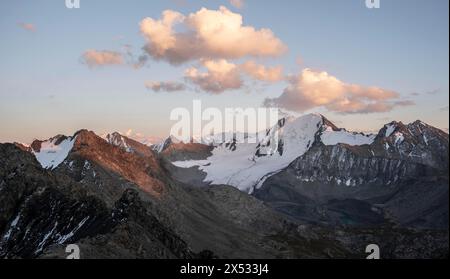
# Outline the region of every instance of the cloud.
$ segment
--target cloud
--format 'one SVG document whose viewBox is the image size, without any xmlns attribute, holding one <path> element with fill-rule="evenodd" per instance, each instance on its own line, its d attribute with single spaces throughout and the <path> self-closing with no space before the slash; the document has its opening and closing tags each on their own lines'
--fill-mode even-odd
<svg viewBox="0 0 450 279">
<path fill-rule="evenodd" d="M 230 11 L 225 7 L 221 6 L 218 10 L 210 10 L 203 8 L 198 11 L 187 16 L 175 11 L 167 10 L 162 13 L 161 19 L 157 20 L 150 18 L 143 19 L 140 24 L 140 31 L 147 41 L 144 50 L 152 57 L 157 60 L 165 60 L 172 64 L 181 64 L 186 62 L 207 59 L 236 59 L 246 57 L 270 57 L 282 55 L 287 49 L 283 42 L 275 36 L 270 29 L 256 29 L 251 26 L 243 26 L 243 19 L 241 15 Z"/>
<path fill-rule="evenodd" d="M 441 91 L 438 89 L 435 89 L 425 92 L 426 94 L 431 95 L 435 95 L 439 93 Z"/>
<path fill-rule="evenodd" d="M 147 55 L 141 55 L 136 59 L 138 60 L 132 63 L 133 68 L 138 69 L 143 67 L 147 62 L 149 58 Z"/>
<path fill-rule="evenodd" d="M 236 8 L 240 9 L 243 8 L 244 4 L 244 0 L 229 0 L 230 4 Z"/>
<path fill-rule="evenodd" d="M 139 132 L 135 132 L 133 129 L 129 129 L 124 133 L 120 133 L 125 136 L 132 139 L 149 146 L 153 144 L 154 144 L 158 143 L 162 141 L 162 138 L 157 136 L 147 136 Z"/>
<path fill-rule="evenodd" d="M 82 57 L 82 61 L 91 68 L 100 66 L 111 65 L 119 65 L 124 64 L 124 59 L 122 54 L 118 52 L 111 51 L 105 50 L 101 51 L 93 50 L 88 50 L 83 53 Z"/>
<path fill-rule="evenodd" d="M 175 35 L 172 27 L 175 23 L 179 23 L 184 21 L 185 17 L 180 13 L 171 10 L 167 10 L 163 12 L 161 20 L 155 20 L 151 18 L 146 18 L 142 20 L 140 24 L 141 32 L 146 38 L 150 44 L 146 46 L 147 51 L 153 56 L 157 58 L 163 57 L 167 52 L 176 47 L 177 42 L 176 33 Z"/>
<path fill-rule="evenodd" d="M 136 57 L 136 56 L 133 52 L 133 46 L 129 44 L 125 44 L 122 46 L 123 50 L 123 56 L 126 56 L 127 64 L 131 65 L 134 69 L 139 69 L 145 66 L 149 59 L 148 55 L 144 53 Z"/>
<path fill-rule="evenodd" d="M 401 100 L 393 102 L 394 105 L 399 106 L 411 106 L 415 105 L 415 102 L 410 100 Z"/>
<path fill-rule="evenodd" d="M 223 59 L 218 60 L 206 60 L 202 61 L 202 65 L 206 68 L 207 72 L 201 72 L 195 67 L 188 68 L 185 72 L 185 78 L 196 85 L 202 90 L 210 93 L 217 94 L 221 93 L 227 90 L 238 89 L 242 87 L 243 83 L 238 66 Z"/>
<path fill-rule="evenodd" d="M 449 106 L 445 106 L 445 107 L 440 108 L 441 111 L 449 111 Z"/>
<path fill-rule="evenodd" d="M 140 30 L 147 42 L 143 49 L 147 54 L 142 56 L 143 60 L 135 64 L 137 68 L 145 64 L 146 60 L 151 57 L 155 60 L 163 60 L 175 65 L 191 62 L 195 62 L 194 66 L 189 67 L 185 72 L 184 76 L 186 80 L 193 84 L 199 89 L 212 94 L 218 94 L 228 90 L 240 89 L 243 85 L 243 77 L 246 76 L 260 81 L 275 82 L 284 79 L 282 66 L 268 67 L 250 60 L 238 65 L 227 60 L 255 57 L 271 57 L 283 54 L 288 48 L 268 29 L 256 29 L 251 26 L 244 26 L 242 16 L 222 6 L 217 10 L 211 10 L 203 8 L 193 13 L 185 15 L 173 10 L 164 10 L 160 19 L 146 18 L 140 22 Z M 173 83 L 168 84 L 159 82 L 146 86 L 155 91 L 173 91 Z"/>
<path fill-rule="evenodd" d="M 182 83 L 172 81 L 162 82 L 156 82 L 152 81 L 150 82 L 146 82 L 145 86 L 149 89 L 154 91 L 155 92 L 161 92 L 159 91 L 169 92 L 182 91 L 186 89 L 186 86 Z"/>
<path fill-rule="evenodd" d="M 423 92 L 419 93 L 420 92 L 414 92 L 410 93 L 411 96 L 415 96 L 416 98 L 416 96 L 427 95 L 435 95 L 439 93 L 440 91 L 440 89 L 434 89 L 432 90 Z"/>
<path fill-rule="evenodd" d="M 247 61 L 240 66 L 243 72 L 256 79 L 261 81 L 265 81 L 274 82 L 282 80 L 284 78 L 283 73 L 283 68 L 280 66 L 270 67 L 265 67 L 264 65 L 258 64 L 253 61 Z"/>
<path fill-rule="evenodd" d="M 377 87 L 367 87 L 343 82 L 326 72 L 308 69 L 304 69 L 300 74 L 289 79 L 289 85 L 279 97 L 265 100 L 265 106 L 277 106 L 296 111 L 305 111 L 314 108 L 323 107 L 331 111 L 344 114 L 386 112 L 390 111 L 396 106 L 412 105 L 413 101 L 405 101 L 399 100 L 399 94 L 393 91 L 387 90 Z"/>
<path fill-rule="evenodd" d="M 246 75 L 257 80 L 271 82 L 275 82 L 284 79 L 283 73 L 283 69 L 281 66 L 269 67 L 259 64 L 253 61 L 248 61 L 241 64 L 235 64 L 223 59 L 216 60 L 201 60 L 201 66 L 206 69 L 206 72 L 201 72 L 199 67 L 190 67 L 185 72 L 185 79 L 194 84 L 200 89 L 208 93 L 219 94 L 225 91 L 238 89 L 244 86 L 243 76 Z"/>
<path fill-rule="evenodd" d="M 149 56 L 145 53 L 136 57 L 133 53 L 133 46 L 125 43 L 122 47 L 122 51 L 119 52 L 107 50 L 97 51 L 99 50 L 88 50 L 83 53 L 81 59 L 83 64 L 87 65 L 91 68 L 102 66 L 121 65 L 126 65 L 131 67 L 135 69 L 139 69 L 145 66 L 149 60 Z"/>
<path fill-rule="evenodd" d="M 28 31 L 35 32 L 36 30 L 36 28 L 34 24 L 28 23 L 19 23 L 18 25 L 23 29 Z"/>
</svg>

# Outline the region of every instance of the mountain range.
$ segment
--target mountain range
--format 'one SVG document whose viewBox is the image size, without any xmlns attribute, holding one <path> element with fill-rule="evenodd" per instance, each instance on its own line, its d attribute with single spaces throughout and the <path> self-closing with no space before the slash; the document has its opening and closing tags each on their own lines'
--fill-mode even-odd
<svg viewBox="0 0 450 279">
<path fill-rule="evenodd" d="M 448 258 L 449 138 L 447 133 L 420 121 L 407 124 L 394 121 L 383 126 L 377 134 L 356 133 L 339 128 L 322 115 L 310 114 L 299 117 L 283 117 L 257 141 L 247 141 L 251 134 L 233 135 L 225 141 L 194 142 L 184 143 L 170 137 L 161 143 L 150 147 L 118 133 L 101 137 L 90 131 L 81 130 L 70 136 L 59 135 L 47 140 L 36 140 L 29 146 L 16 143 L 0 144 L 0 258 L 65 258 L 65 246 L 74 243 L 79 245 L 83 258 L 366 258 L 365 247 L 373 243 L 379 245 L 382 258 Z"/>
</svg>

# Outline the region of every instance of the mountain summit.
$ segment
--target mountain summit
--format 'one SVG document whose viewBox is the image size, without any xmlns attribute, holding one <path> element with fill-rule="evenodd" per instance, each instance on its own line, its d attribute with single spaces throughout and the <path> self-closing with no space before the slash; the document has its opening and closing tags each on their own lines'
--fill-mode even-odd
<svg viewBox="0 0 450 279">
<path fill-rule="evenodd" d="M 377 134 L 354 133 L 338 127 L 322 115 L 311 114 L 300 117 L 283 117 L 256 142 L 240 142 L 237 136 L 223 142 L 213 141 L 206 144 L 193 142 L 185 143 L 170 138 L 160 145 L 152 148 L 118 133 L 112 133 L 103 138 L 88 130 L 81 130 L 70 136 L 59 135 L 47 140 L 36 140 L 29 146 L 18 144 L 0 144 L 0 202 L 3 206 L 0 215 L 0 257 L 47 258 L 64 258 L 64 246 L 69 243 L 79 243 L 85 258 L 216 258 L 330 258 L 363 258 L 366 243 L 380 243 L 385 258 L 431 258 L 448 256 L 448 134 L 420 121 L 407 124 L 392 122 L 383 126 Z M 250 139 L 253 135 L 243 135 L 242 139 Z"/>
</svg>

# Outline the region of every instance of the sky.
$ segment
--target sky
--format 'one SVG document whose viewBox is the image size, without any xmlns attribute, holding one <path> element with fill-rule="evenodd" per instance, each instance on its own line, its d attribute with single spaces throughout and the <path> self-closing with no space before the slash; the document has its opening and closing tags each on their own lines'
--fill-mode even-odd
<svg viewBox="0 0 450 279">
<path fill-rule="evenodd" d="M 164 1 L 132 0 L 80 0 L 80 9 L 67 9 L 64 0 L 16 0 L 0 1 L 0 142 L 30 142 L 35 138 L 44 139 L 60 134 L 70 135 L 80 129 L 88 129 L 100 134 L 116 131 L 138 138 L 167 137 L 174 122 L 170 118 L 170 112 L 177 107 L 192 109 L 192 100 L 201 100 L 204 108 L 215 107 L 220 108 L 274 106 L 301 114 L 314 112 L 323 114 L 338 126 L 357 131 L 376 131 L 392 120 L 409 123 L 419 119 L 448 132 L 449 84 L 449 0 L 380 0 L 380 9 L 367 9 L 364 0 L 265 1 L 253 0 L 168 0 Z"/>
</svg>

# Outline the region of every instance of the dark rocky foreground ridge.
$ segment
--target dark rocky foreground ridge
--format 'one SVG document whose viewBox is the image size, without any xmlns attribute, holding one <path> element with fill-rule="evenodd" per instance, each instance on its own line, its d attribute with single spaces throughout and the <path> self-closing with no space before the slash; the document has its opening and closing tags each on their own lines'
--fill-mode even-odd
<svg viewBox="0 0 450 279">
<path fill-rule="evenodd" d="M 406 162 L 400 154 L 423 147 L 415 141 L 411 148 L 393 145 L 392 153 L 382 147 L 387 139 L 380 137 L 372 146 L 352 147 L 343 145 L 325 146 L 318 142 L 306 153 L 281 172 L 269 178 L 253 196 L 226 185 L 206 187 L 180 182 L 171 175 L 177 169 L 169 162 L 180 156 L 195 156 L 194 152 L 209 153 L 210 148 L 192 144 L 186 149 L 179 143 L 162 154 L 157 154 L 144 145 L 121 136 L 124 142 L 117 141 L 118 134 L 109 142 L 88 131 L 83 130 L 77 133 L 74 145 L 64 162 L 52 170 L 43 169 L 29 149 L 11 144 L 0 144 L 0 258 L 64 258 L 66 244 L 76 243 L 81 247 L 81 258 L 359 258 L 366 258 L 365 247 L 371 243 L 378 243 L 383 258 L 448 258 L 448 172 L 436 167 L 443 164 L 426 165 L 422 161 Z M 358 183 L 361 178 L 371 182 L 347 191 L 338 190 L 328 179 L 322 181 L 325 172 L 329 176 L 350 178 L 350 183 Z M 341 156 L 347 157 L 345 165 L 332 160 Z M 435 163 L 447 158 L 438 150 Z M 377 190 L 391 181 L 386 189 Z"/>
<path fill-rule="evenodd" d="M 6 258 L 64 257 L 64 249 L 68 243 L 79 243 L 83 258 L 186 258 L 205 257 L 236 258 L 270 258 L 296 255 L 286 243 L 270 239 L 278 233 L 285 235 L 287 239 L 301 237 L 284 232 L 286 225 L 282 218 L 254 198 L 228 186 L 205 189 L 197 189 L 171 181 L 168 175 L 163 181 L 164 188 L 157 193 L 147 187 L 142 187 L 122 177 L 123 171 L 115 164 L 113 172 L 106 163 L 101 166 L 90 160 L 88 165 L 79 149 L 75 148 L 64 164 L 52 171 L 43 169 L 31 154 L 12 144 L 0 144 L 1 176 L 0 201 L 2 205 L 0 228 L 1 233 L 0 256 Z M 118 152 L 118 156 L 129 156 L 119 148 L 97 140 L 90 132 L 82 131 L 82 138 L 91 140 L 74 144 L 90 149 L 94 143 L 107 144 L 98 148 L 111 148 L 104 152 Z M 314 249 L 312 256 L 326 257 L 329 249 L 334 249 L 342 255 L 350 253 L 341 247 Z M 149 172 L 149 176 L 161 175 Z M 311 252 L 305 252 L 305 257 Z"/>
</svg>

